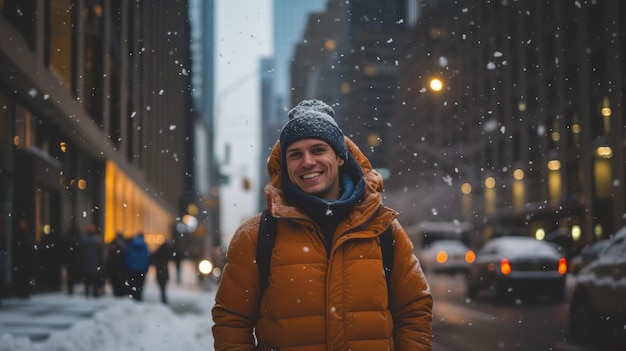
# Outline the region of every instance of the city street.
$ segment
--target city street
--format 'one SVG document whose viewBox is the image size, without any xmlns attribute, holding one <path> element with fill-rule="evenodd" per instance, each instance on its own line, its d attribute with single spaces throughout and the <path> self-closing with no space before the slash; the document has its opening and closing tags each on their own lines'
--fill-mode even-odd
<svg viewBox="0 0 626 351">
<path fill-rule="evenodd" d="M 153 271 L 149 272 L 145 293 L 145 301 L 141 303 L 115 299 L 109 295 L 98 299 L 87 299 L 79 293 L 70 297 L 63 292 L 35 295 L 27 300 L 9 299 L 0 310 L 0 350 L 6 351 L 21 350 L 44 350 L 51 346 L 55 350 L 64 345 L 72 346 L 90 344 L 93 350 L 109 350 L 121 345 L 167 350 L 191 343 L 197 343 L 196 349 L 213 350 L 210 328 L 212 324 L 210 309 L 214 301 L 215 285 L 208 280 L 198 285 L 191 262 L 185 262 L 181 285 L 171 281 L 168 287 L 171 301 L 168 308 L 161 305 Z M 482 296 L 473 302 L 465 297 L 465 278 L 461 275 L 450 276 L 428 274 L 434 298 L 434 313 L 433 326 L 435 351 L 545 350 L 562 351 L 592 351 L 569 341 L 567 326 L 568 303 L 564 302 L 559 304 L 533 303 L 505 304 L 495 303 Z M 573 281 L 573 277 L 568 278 L 568 287 Z"/>
<path fill-rule="evenodd" d="M 567 322 L 568 308 L 567 300 L 559 304 L 551 304 L 539 302 L 497 303 L 482 296 L 475 300 L 467 300 L 465 277 L 461 275 L 432 275 L 428 276 L 434 298 L 434 306 L 433 329 L 435 337 L 435 350 L 442 351 L 529 350 L 553 350 L 557 351 L 572 350 L 581 351 L 590 349 L 569 342 Z M 571 290 L 573 277 L 568 277 L 568 286 Z"/>
</svg>

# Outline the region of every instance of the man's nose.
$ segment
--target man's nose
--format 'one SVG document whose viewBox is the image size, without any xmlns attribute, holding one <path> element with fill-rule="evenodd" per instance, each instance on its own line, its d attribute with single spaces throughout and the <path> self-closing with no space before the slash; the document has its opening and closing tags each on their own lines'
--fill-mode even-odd
<svg viewBox="0 0 626 351">
<path fill-rule="evenodd" d="M 304 152 L 303 157 L 303 164 L 307 165 L 312 164 L 316 163 L 315 162 L 314 158 L 312 154 L 308 152 Z"/>
</svg>

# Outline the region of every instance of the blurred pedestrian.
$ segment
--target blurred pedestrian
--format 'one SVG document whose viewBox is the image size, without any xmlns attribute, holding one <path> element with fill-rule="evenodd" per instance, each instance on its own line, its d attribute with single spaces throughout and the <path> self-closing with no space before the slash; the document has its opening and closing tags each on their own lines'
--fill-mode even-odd
<svg viewBox="0 0 626 351">
<path fill-rule="evenodd" d="M 182 235 L 179 231 L 175 223 L 172 228 L 172 240 L 173 258 L 175 265 L 176 278 L 176 282 L 179 286 L 181 283 L 181 267 L 183 256 L 183 252 Z"/>
<path fill-rule="evenodd" d="M 150 253 L 144 238 L 144 232 L 139 232 L 132 240 L 127 243 L 125 253 L 125 260 L 127 271 L 128 269 L 127 283 L 129 287 L 131 297 L 137 301 L 142 301 L 142 294 L 146 276 L 150 263 Z"/>
<path fill-rule="evenodd" d="M 30 297 L 33 280 L 35 253 L 35 246 L 32 232 L 30 230 L 28 222 L 25 218 L 19 218 L 16 224 L 12 244 L 12 277 L 15 294 L 17 297 L 26 298 Z"/>
<path fill-rule="evenodd" d="M 169 263 L 173 258 L 173 252 L 172 246 L 167 240 L 159 246 L 155 252 L 151 255 L 151 261 L 155 268 L 156 274 L 156 279 L 159 286 L 161 297 L 161 301 L 166 304 L 168 303 L 166 292 L 166 286 L 169 279 Z"/>
<path fill-rule="evenodd" d="M 85 294 L 88 298 L 90 296 L 97 297 L 101 295 L 101 280 L 103 279 L 104 269 L 104 244 L 95 224 L 89 224 L 87 228 L 87 235 L 83 237 L 80 243 L 79 260 L 82 268 L 84 287 L 85 285 Z"/>
<path fill-rule="evenodd" d="M 127 271 L 125 261 L 126 242 L 124 236 L 121 232 L 117 232 L 114 240 L 109 243 L 107 247 L 106 274 L 113 291 L 113 295 L 116 297 L 129 296 L 129 290 L 126 284 L 127 276 Z"/>
<path fill-rule="evenodd" d="M 63 258 L 66 271 L 66 277 L 67 293 L 73 296 L 75 284 L 82 280 L 82 275 L 79 259 L 79 247 L 82 235 L 77 225 L 73 223 L 63 240 Z"/>
</svg>

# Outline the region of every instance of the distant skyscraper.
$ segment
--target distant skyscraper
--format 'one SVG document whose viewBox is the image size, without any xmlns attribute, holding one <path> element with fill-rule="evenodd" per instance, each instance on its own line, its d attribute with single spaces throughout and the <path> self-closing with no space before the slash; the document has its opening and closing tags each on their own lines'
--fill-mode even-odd
<svg viewBox="0 0 626 351">
<path fill-rule="evenodd" d="M 308 15 L 312 12 L 320 12 L 324 10 L 328 0 L 310 0 L 304 1 L 282 0 L 274 0 L 274 28 L 273 37 L 275 70 L 274 87 L 274 91 L 279 103 L 277 106 L 279 110 L 290 107 L 291 102 L 289 101 L 290 91 L 290 68 L 295 46 L 302 40 L 308 19 Z"/>
<path fill-rule="evenodd" d="M 218 181 L 220 170 L 215 158 L 215 127 L 216 123 L 214 113 L 215 67 L 215 0 L 190 0 L 191 41 L 192 69 L 193 115 L 194 151 L 195 160 L 192 178 L 194 182 L 194 193 L 189 195 L 188 201 L 193 202 L 199 207 L 198 220 L 204 231 L 204 253 L 213 251 L 209 248 L 218 245 L 221 241 L 220 234 L 219 200 Z"/>
<path fill-rule="evenodd" d="M 262 101 L 261 132 L 260 176 L 261 184 L 267 183 L 268 179 L 265 165 L 269 151 L 278 137 L 279 131 L 282 125 L 286 120 L 286 111 L 292 103 L 290 99 L 291 81 L 290 72 L 295 46 L 302 40 L 310 12 L 323 12 L 328 0 L 308 0 L 304 1 L 286 0 L 274 0 L 273 21 L 274 19 L 273 38 L 274 52 L 273 65 L 269 63 L 273 60 L 265 59 L 262 66 L 265 71 L 273 71 L 273 75 L 261 74 L 262 78 L 261 84 L 265 87 L 270 83 L 273 88 L 271 94 L 264 93 Z M 265 207 L 264 185 L 260 187 L 259 205 L 261 209 Z M 271 95 L 268 99 L 267 95 Z"/>
</svg>

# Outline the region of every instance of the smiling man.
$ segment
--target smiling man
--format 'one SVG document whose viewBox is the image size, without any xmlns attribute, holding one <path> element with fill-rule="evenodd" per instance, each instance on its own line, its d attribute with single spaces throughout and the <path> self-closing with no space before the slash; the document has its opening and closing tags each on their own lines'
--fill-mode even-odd
<svg viewBox="0 0 626 351">
<path fill-rule="evenodd" d="M 295 142 L 288 147 L 286 151 L 286 158 L 287 172 L 292 183 L 306 193 L 328 200 L 334 200 L 338 198 L 340 194 L 339 179 L 339 168 L 344 164 L 344 160 L 338 157 L 333 148 L 325 142 L 315 139 L 306 139 Z"/>
<path fill-rule="evenodd" d="M 268 210 L 276 220 L 276 237 L 271 257 L 268 284 L 265 289 L 260 282 L 256 256 L 261 214 L 253 217 L 238 228 L 230 244 L 226 264 L 213 309 L 215 350 L 432 350 L 432 296 L 408 236 L 397 220 L 398 213 L 382 203 L 383 180 L 355 144 L 345 136 L 335 121 L 333 108 L 318 100 L 305 100 L 293 108 L 277 142 L 271 152 L 267 166 L 271 181 L 265 188 Z M 391 253 L 393 264 L 391 271 L 386 273 L 383 267 L 383 232 L 392 235 Z"/>
</svg>

